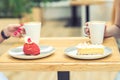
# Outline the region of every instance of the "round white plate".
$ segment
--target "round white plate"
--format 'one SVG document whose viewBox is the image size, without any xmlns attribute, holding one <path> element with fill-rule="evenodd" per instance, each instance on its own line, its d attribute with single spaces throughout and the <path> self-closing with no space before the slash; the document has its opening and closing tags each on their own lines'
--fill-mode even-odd
<svg viewBox="0 0 120 80">
<path fill-rule="evenodd" d="M 112 49 L 108 47 L 104 47 L 104 54 L 98 54 L 84 55 L 77 55 L 77 48 L 75 47 L 70 47 L 66 49 L 65 49 L 64 53 L 68 56 L 73 58 L 80 59 L 96 59 L 103 58 L 111 54 L 112 53 Z"/>
<path fill-rule="evenodd" d="M 46 57 L 54 53 L 55 52 L 55 48 L 51 46 L 40 46 L 40 54 L 38 55 L 25 55 L 23 51 L 23 46 L 19 46 L 21 47 L 18 47 L 11 49 L 8 51 L 9 55 L 15 58 L 22 59 L 36 59 Z"/>
</svg>

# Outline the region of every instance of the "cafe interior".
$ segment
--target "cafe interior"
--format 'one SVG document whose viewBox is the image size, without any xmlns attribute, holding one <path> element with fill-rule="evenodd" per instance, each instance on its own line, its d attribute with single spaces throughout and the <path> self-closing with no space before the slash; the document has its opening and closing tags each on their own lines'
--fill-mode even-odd
<svg viewBox="0 0 120 80">
<path fill-rule="evenodd" d="M 91 21 L 104 21 L 108 23 L 108 24 L 112 24 L 111 23 L 113 8 L 113 4 L 114 0 L 0 0 L 0 30 L 1 30 L 5 27 L 10 24 L 23 24 L 27 22 L 41 22 L 41 28 L 40 37 L 65 37 L 84 37 L 85 35 L 84 31 L 85 23 Z M 43 72 L 45 71 L 3 71 L 5 70 L 1 71 L 8 79 L 9 80 L 57 80 L 57 72 L 55 71 Z M 118 72 L 116 71 L 111 72 L 107 71 L 70 71 L 70 80 L 119 80 L 120 78 L 118 79 L 116 79 Z M 10 49 L 11 45 L 18 43 L 21 39 L 12 37 L 11 38 L 7 40 L 0 44 L 0 55 L 1 55 Z M 6 44 L 11 44 L 8 46 L 6 46 Z M 0 77 L 0 80 L 4 80 L 5 79 L 1 79 Z"/>
</svg>

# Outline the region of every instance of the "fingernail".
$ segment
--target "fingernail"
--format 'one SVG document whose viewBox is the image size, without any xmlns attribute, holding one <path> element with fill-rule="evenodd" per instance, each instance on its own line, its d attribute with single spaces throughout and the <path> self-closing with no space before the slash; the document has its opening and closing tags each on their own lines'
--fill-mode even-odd
<svg viewBox="0 0 120 80">
<path fill-rule="evenodd" d="M 14 33 L 14 37 L 15 36 L 18 34 L 16 30 Z"/>
<path fill-rule="evenodd" d="M 16 31 L 20 33 L 21 31 L 22 30 L 18 30 Z"/>
<path fill-rule="evenodd" d="M 17 30 L 17 32 L 19 32 L 20 33 L 22 29 L 19 27 Z"/>
</svg>

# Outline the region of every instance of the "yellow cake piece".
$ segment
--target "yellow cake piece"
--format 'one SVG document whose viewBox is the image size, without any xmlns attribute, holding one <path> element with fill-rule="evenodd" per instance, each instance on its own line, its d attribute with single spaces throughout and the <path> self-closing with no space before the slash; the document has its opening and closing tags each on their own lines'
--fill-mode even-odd
<svg viewBox="0 0 120 80">
<path fill-rule="evenodd" d="M 103 45 L 99 45 L 95 44 L 97 45 L 92 44 L 82 43 L 77 45 L 78 53 L 77 52 L 78 55 L 85 54 L 103 54 L 104 52 L 104 46 Z"/>
</svg>

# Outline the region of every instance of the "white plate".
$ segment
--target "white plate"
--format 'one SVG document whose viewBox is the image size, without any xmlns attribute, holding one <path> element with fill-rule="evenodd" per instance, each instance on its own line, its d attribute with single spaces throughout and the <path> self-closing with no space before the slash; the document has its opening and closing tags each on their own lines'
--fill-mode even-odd
<svg viewBox="0 0 120 80">
<path fill-rule="evenodd" d="M 96 59 L 103 58 L 111 54 L 112 53 L 112 49 L 111 49 L 108 47 L 104 47 L 104 54 L 98 54 L 84 55 L 77 55 L 77 48 L 75 47 L 70 47 L 66 49 L 65 49 L 64 53 L 68 56 L 73 58 L 80 59 Z"/>
<path fill-rule="evenodd" d="M 15 58 L 22 59 L 36 59 L 46 57 L 54 53 L 55 52 L 55 48 L 51 46 L 40 46 L 40 54 L 38 55 L 33 56 L 35 55 L 25 55 L 23 51 L 23 46 L 19 46 L 21 47 L 18 47 L 11 49 L 8 51 L 9 55 Z"/>
</svg>

